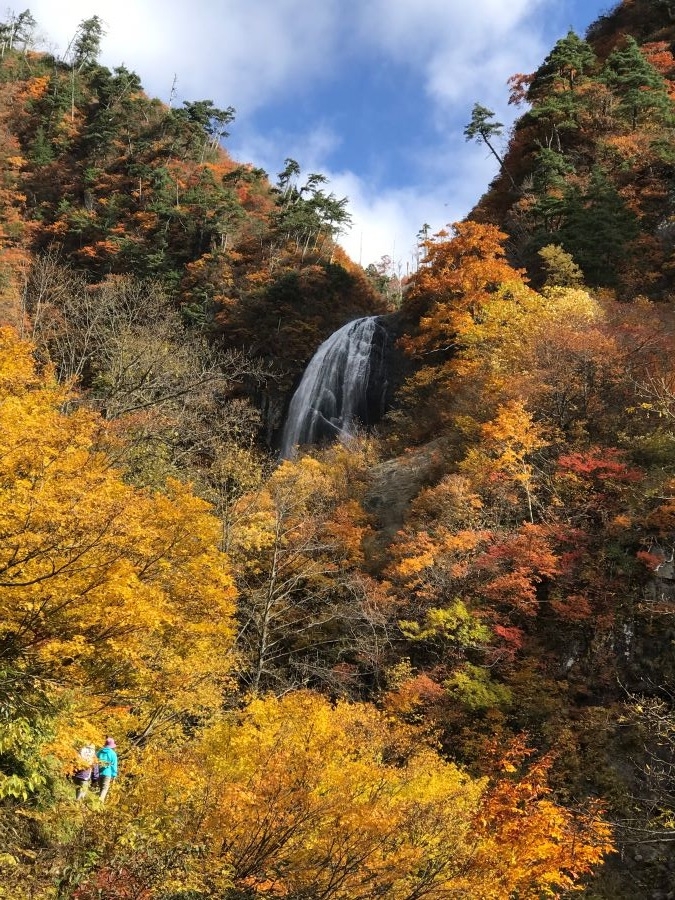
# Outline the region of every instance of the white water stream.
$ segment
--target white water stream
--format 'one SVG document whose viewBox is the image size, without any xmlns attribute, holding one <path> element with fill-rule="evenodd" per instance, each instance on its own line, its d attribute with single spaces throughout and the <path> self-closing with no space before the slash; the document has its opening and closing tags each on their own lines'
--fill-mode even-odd
<svg viewBox="0 0 675 900">
<path fill-rule="evenodd" d="M 332 436 L 349 439 L 358 421 L 369 424 L 375 397 L 376 416 L 381 415 L 385 388 L 383 374 L 383 349 L 386 342 L 386 332 L 376 316 L 357 319 L 346 324 L 322 343 L 310 361 L 290 404 L 281 442 L 281 458 L 291 458 L 298 446 L 316 443 L 323 438 Z"/>
</svg>

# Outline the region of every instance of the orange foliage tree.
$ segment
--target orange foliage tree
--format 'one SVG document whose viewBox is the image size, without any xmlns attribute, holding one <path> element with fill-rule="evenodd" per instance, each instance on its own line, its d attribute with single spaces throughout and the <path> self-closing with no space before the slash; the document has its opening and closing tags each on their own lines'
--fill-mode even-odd
<svg viewBox="0 0 675 900">
<path fill-rule="evenodd" d="M 409 313 L 421 315 L 417 336 L 404 342 L 407 350 L 416 355 L 445 350 L 462 345 L 462 334 L 474 324 L 483 307 L 500 284 L 518 279 L 522 271 L 513 269 L 506 261 L 503 243 L 508 236 L 495 226 L 469 221 L 453 224 L 451 236 L 445 231 L 424 242 L 426 254 L 420 268 L 413 278 L 404 302 Z"/>
</svg>

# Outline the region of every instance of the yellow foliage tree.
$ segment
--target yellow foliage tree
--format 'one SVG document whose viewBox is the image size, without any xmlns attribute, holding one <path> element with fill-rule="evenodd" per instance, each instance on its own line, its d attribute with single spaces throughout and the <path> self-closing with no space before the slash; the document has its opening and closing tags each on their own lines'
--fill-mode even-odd
<svg viewBox="0 0 675 900">
<path fill-rule="evenodd" d="M 141 491 L 125 484 L 106 453 L 101 419 L 83 408 L 66 415 L 61 410 L 74 399 L 50 375 L 36 371 L 29 344 L 20 341 L 10 329 L 0 330 L 0 656 L 5 672 L 9 715 L 21 717 L 31 709 L 38 693 L 57 714 L 51 750 L 65 762 L 72 753 L 74 734 L 93 725 L 133 733 L 138 741 L 189 716 L 210 715 L 218 706 L 228 677 L 235 592 L 226 557 L 217 550 L 220 529 L 207 504 L 193 496 L 186 486 L 172 481 L 164 494 Z"/>
<path fill-rule="evenodd" d="M 465 459 L 460 465 L 460 471 L 470 476 L 475 487 L 502 494 L 507 504 L 517 507 L 519 500 L 517 494 L 521 492 L 526 497 L 528 521 L 534 523 L 533 497 L 535 490 L 535 471 L 531 461 L 533 453 L 547 445 L 542 428 L 536 425 L 521 401 L 511 401 L 500 407 L 494 419 L 481 427 L 482 441 L 479 446 L 470 449 Z"/>
<path fill-rule="evenodd" d="M 325 900 L 367 900 L 378 896 L 396 900 L 458 898 L 540 897 L 558 887 L 570 887 L 609 850 L 607 827 L 592 819 L 577 819 L 549 798 L 545 782 L 545 767 L 533 768 L 529 778 L 501 780 L 490 789 L 485 779 L 473 779 L 442 759 L 412 726 L 397 725 L 370 705 L 331 702 L 304 690 L 279 699 L 257 698 L 240 714 L 211 727 L 180 759 L 169 747 L 154 752 L 149 772 L 125 797 L 111 826 L 110 863 L 80 891 L 81 900 L 90 900 L 104 883 L 113 898 L 122 883 L 148 899 L 167 895 L 173 890 L 193 891 L 193 897 L 321 897 Z"/>
<path fill-rule="evenodd" d="M 372 647 L 360 646 L 367 635 L 375 641 L 382 627 L 377 585 L 360 570 L 363 537 L 368 533 L 368 520 L 359 502 L 358 453 L 350 475 L 345 452 L 337 450 L 324 459 L 306 456 L 296 461 L 283 461 L 259 491 L 241 498 L 237 505 L 230 546 L 240 585 L 240 646 L 242 653 L 242 677 L 252 691 L 282 691 L 311 679 L 333 682 L 335 665 L 344 662 L 341 651 L 355 657 L 371 656 Z"/>
</svg>

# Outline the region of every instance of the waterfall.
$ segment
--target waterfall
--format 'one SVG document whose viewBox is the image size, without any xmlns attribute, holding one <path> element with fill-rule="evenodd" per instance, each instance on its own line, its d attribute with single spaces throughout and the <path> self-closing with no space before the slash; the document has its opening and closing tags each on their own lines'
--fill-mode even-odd
<svg viewBox="0 0 675 900">
<path fill-rule="evenodd" d="M 322 343 L 308 364 L 301 381 L 291 400 L 281 442 L 281 458 L 291 458 L 299 445 L 312 444 L 329 437 L 350 438 L 356 423 L 371 424 L 383 414 L 386 385 L 384 369 L 387 332 L 375 316 L 357 319 L 346 324 Z"/>
</svg>

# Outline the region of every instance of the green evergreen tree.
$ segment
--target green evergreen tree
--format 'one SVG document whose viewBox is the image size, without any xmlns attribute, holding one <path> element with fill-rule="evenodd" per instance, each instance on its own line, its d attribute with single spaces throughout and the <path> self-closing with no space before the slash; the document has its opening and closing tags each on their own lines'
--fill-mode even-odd
<svg viewBox="0 0 675 900">
<path fill-rule="evenodd" d="M 596 57 L 591 45 L 580 37 L 571 29 L 566 36 L 558 41 L 551 52 L 536 72 L 528 92 L 528 102 L 535 103 L 543 95 L 553 91 L 567 90 L 573 93 L 579 83 L 596 64 Z"/>
<path fill-rule="evenodd" d="M 526 250 L 526 256 L 530 257 L 528 251 L 536 250 L 552 241 L 563 220 L 565 202 L 564 198 L 567 187 L 566 177 L 575 171 L 573 166 L 566 156 L 554 149 L 540 145 L 535 157 L 535 164 L 529 184 L 533 200 L 529 213 L 534 232 Z"/>
<path fill-rule="evenodd" d="M 640 122 L 653 115 L 659 123 L 672 122 L 673 116 L 673 105 L 668 95 L 664 79 L 645 57 L 635 39 L 628 35 L 623 46 L 614 50 L 607 60 L 602 77 L 605 82 L 619 98 L 619 111 L 630 123 L 631 130 L 635 130 Z"/>
<path fill-rule="evenodd" d="M 562 144 L 561 133 L 578 129 L 582 101 L 578 92 L 578 87 L 587 77 L 587 73 L 596 65 L 596 57 L 589 44 L 570 31 L 565 38 L 558 41 L 552 51 L 535 74 L 526 96 L 532 107 L 526 118 L 539 124 L 545 129 L 545 145 L 550 148 L 554 143 L 558 152 L 562 152 Z"/>
<path fill-rule="evenodd" d="M 555 189 L 559 191 L 564 188 L 567 176 L 574 173 L 574 167 L 564 154 L 551 148 L 540 145 L 535 157 L 535 165 L 533 173 L 533 183 L 536 191 L 542 193 Z"/>
<path fill-rule="evenodd" d="M 351 217 L 347 210 L 348 197 L 338 198 L 332 193 L 327 194 L 318 186 L 327 183 L 327 178 L 322 174 L 310 173 L 302 186 L 298 186 L 297 179 L 302 169 L 296 160 L 287 158 L 284 170 L 278 174 L 278 180 L 273 192 L 276 196 L 278 208 L 273 218 L 274 243 L 280 246 L 289 242 L 295 242 L 297 250 L 301 251 L 303 259 L 310 250 L 317 250 L 320 256 L 325 239 L 334 240 L 351 223 Z"/>
<path fill-rule="evenodd" d="M 611 286 L 617 282 L 617 269 L 625 253 L 625 247 L 639 232 L 637 217 L 626 205 L 614 186 L 600 169 L 596 168 L 592 173 L 588 187 L 584 193 L 575 187 L 568 188 L 563 207 L 563 223 L 556 237 L 557 242 L 571 255 L 581 268 L 588 284 L 599 286 Z"/>
<path fill-rule="evenodd" d="M 71 44 L 71 66 L 79 72 L 86 66 L 95 64 L 100 53 L 102 38 L 104 34 L 103 23 L 99 16 L 95 15 L 81 22 Z"/>
<path fill-rule="evenodd" d="M 30 147 L 29 154 L 29 158 L 34 164 L 39 166 L 48 164 L 53 161 L 54 157 L 53 149 L 43 126 L 39 126 L 35 133 L 34 139 Z"/>
<path fill-rule="evenodd" d="M 19 14 L 9 12 L 7 20 L 0 23 L 0 58 L 4 57 L 6 51 L 20 49 L 23 53 L 31 45 L 34 30 L 37 24 L 29 9 L 27 9 Z"/>
<path fill-rule="evenodd" d="M 464 129 L 465 141 L 474 140 L 479 143 L 483 142 L 498 162 L 501 170 L 506 174 L 514 188 L 516 187 L 513 177 L 506 168 L 503 159 L 493 145 L 493 139 L 502 135 L 503 123 L 494 120 L 495 113 L 481 104 L 476 102 L 473 106 L 471 120 Z"/>
</svg>

